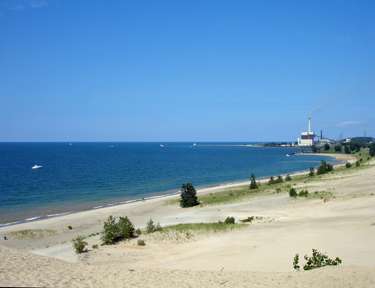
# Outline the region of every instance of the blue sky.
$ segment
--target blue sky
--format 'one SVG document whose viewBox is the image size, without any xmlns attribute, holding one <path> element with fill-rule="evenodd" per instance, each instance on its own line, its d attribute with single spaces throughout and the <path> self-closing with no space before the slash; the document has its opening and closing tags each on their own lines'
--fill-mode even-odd
<svg viewBox="0 0 375 288">
<path fill-rule="evenodd" d="M 312 131 L 332 139 L 366 135 L 375 137 L 375 53 L 375 1 L 169 1 L 17 0 L 1 0 L 0 6 L 0 141 L 221 141 L 295 141 L 308 127 L 308 116 L 312 115 Z"/>
</svg>

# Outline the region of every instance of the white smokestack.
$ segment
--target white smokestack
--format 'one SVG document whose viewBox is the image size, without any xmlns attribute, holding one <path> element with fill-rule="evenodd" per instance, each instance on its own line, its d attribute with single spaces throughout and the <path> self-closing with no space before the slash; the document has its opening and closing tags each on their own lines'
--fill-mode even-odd
<svg viewBox="0 0 375 288">
<path fill-rule="evenodd" d="M 310 134 L 311 130 L 311 117 L 309 117 L 308 120 L 308 131 Z"/>
</svg>

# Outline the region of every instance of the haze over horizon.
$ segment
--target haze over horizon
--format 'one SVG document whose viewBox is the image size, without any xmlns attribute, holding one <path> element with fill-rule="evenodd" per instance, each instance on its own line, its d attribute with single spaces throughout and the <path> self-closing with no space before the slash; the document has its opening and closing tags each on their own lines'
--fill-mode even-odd
<svg viewBox="0 0 375 288">
<path fill-rule="evenodd" d="M 375 94 L 375 1 L 368 1 L 139 1 L 5 0 L 0 3 L 0 142 L 131 142 L 223 142 L 296 141 L 300 134 L 308 129 L 308 117 L 311 116 L 311 130 L 335 141 L 338 137 L 375 136 Z"/>
</svg>

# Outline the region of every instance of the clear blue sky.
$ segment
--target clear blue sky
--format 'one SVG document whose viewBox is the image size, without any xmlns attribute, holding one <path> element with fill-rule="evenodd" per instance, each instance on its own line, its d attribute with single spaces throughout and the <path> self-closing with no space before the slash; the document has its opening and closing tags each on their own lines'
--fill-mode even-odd
<svg viewBox="0 0 375 288">
<path fill-rule="evenodd" d="M 325 137 L 338 139 L 342 132 L 344 137 L 370 135 L 375 137 L 375 1 L 219 1 L 172 1 L 16 0 L 1 0 L 0 5 L 0 141 L 221 141 L 295 141 L 308 127 L 308 116 L 312 117 L 312 130 L 318 135 L 322 129 Z"/>
</svg>

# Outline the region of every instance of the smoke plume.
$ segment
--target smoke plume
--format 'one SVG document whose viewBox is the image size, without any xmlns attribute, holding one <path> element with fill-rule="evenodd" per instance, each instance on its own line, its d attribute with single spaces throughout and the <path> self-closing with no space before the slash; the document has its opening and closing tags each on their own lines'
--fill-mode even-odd
<svg viewBox="0 0 375 288">
<path fill-rule="evenodd" d="M 348 94 L 348 92 L 347 91 L 343 91 L 341 92 L 340 92 L 327 99 L 326 99 L 318 104 L 319 105 L 314 106 L 310 112 L 310 116 L 315 113 L 315 112 L 326 108 L 330 106 L 334 103 L 338 101 L 342 98 Z"/>
</svg>

